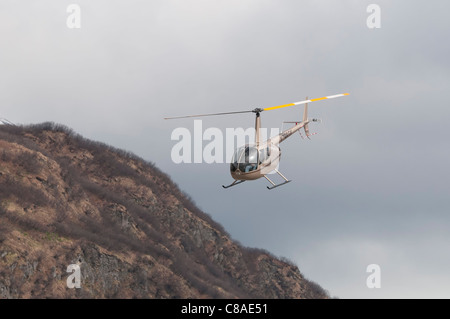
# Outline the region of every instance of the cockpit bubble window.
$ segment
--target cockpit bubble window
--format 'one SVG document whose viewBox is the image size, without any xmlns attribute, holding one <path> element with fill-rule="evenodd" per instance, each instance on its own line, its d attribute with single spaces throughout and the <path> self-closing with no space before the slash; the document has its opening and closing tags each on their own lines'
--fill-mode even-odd
<svg viewBox="0 0 450 319">
<path fill-rule="evenodd" d="M 270 155 L 270 147 L 266 146 L 268 147 L 263 148 L 260 150 L 259 159 L 259 164 L 261 164 L 267 160 L 269 159 Z"/>
<path fill-rule="evenodd" d="M 250 172 L 257 169 L 258 167 L 259 153 L 257 148 L 253 146 L 245 146 L 241 147 L 237 150 L 233 156 L 232 160 L 231 167 L 230 166 L 232 173 L 238 169 L 242 172 Z"/>
</svg>

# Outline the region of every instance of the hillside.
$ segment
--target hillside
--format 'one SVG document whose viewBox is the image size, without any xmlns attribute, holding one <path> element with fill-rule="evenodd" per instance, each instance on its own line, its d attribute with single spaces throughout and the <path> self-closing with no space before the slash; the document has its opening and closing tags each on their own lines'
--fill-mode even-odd
<svg viewBox="0 0 450 319">
<path fill-rule="evenodd" d="M 191 200 L 163 173 L 153 165 L 132 154 L 83 138 L 64 126 L 46 123 L 27 127 L 0 125 L 0 299 L 5 298 L 328 298 L 328 294 L 318 285 L 304 278 L 296 266 L 276 258 L 264 250 L 246 248 L 233 241 L 223 228 L 195 206 Z M 66 285 L 69 264 L 79 264 L 81 271 L 81 289 L 69 289 Z"/>
</svg>

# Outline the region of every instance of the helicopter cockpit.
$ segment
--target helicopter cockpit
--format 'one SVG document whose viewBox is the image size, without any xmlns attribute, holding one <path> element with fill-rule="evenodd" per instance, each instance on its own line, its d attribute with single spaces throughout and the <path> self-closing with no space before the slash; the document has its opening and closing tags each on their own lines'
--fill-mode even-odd
<svg viewBox="0 0 450 319">
<path fill-rule="evenodd" d="M 255 146 L 246 145 L 237 149 L 234 154 L 231 163 L 231 172 L 235 172 L 237 170 L 247 173 L 256 170 L 258 167 L 259 159 L 259 155 L 258 148 Z"/>
</svg>

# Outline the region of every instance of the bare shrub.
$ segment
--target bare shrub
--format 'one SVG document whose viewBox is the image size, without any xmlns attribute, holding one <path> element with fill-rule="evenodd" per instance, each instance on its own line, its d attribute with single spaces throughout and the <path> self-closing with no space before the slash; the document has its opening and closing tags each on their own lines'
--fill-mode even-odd
<svg viewBox="0 0 450 319">
<path fill-rule="evenodd" d="M 26 207 L 27 205 L 46 206 L 51 204 L 49 198 L 42 191 L 37 188 L 24 185 L 20 183 L 10 176 L 6 176 L 3 180 L 0 181 L 0 189 L 1 199 L 11 198 L 16 197 L 17 203 L 23 207 Z"/>
<path fill-rule="evenodd" d="M 39 162 L 39 158 L 36 153 L 28 152 L 23 152 L 17 155 L 17 156 L 14 160 L 15 164 L 25 169 L 28 173 L 33 174 L 38 174 L 41 170 L 43 165 Z"/>
</svg>

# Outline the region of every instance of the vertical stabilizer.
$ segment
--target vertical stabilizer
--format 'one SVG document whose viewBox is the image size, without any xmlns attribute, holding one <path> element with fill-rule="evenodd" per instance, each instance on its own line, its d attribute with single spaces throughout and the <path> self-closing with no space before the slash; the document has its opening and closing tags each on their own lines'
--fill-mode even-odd
<svg viewBox="0 0 450 319">
<path fill-rule="evenodd" d="M 310 134 L 308 124 L 308 103 L 306 103 L 304 107 L 303 120 L 304 126 L 304 130 L 307 138 L 310 139 Z M 306 100 L 308 100 L 308 97 L 306 97 Z"/>
<path fill-rule="evenodd" d="M 307 121 L 308 117 L 307 112 L 308 114 L 308 103 L 306 103 L 304 107 L 303 120 L 303 122 Z M 306 100 L 308 100 L 308 97 L 306 97 Z"/>
</svg>

